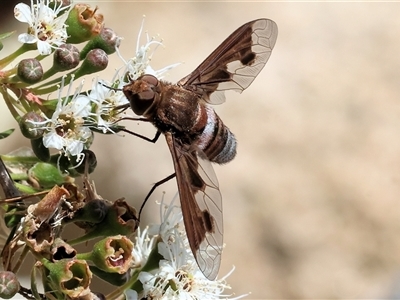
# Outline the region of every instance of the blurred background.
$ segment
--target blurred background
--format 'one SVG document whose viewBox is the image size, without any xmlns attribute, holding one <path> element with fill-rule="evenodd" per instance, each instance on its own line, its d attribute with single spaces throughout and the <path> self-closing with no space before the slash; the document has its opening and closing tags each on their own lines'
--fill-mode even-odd
<svg viewBox="0 0 400 300">
<path fill-rule="evenodd" d="M 106 24 L 124 38 L 120 48 L 124 58 L 134 57 L 139 28 L 145 14 L 145 30 L 152 36 L 161 36 L 166 48 L 159 48 L 153 57 L 152 66 L 155 70 L 179 61 L 184 63 L 170 71 L 166 79 L 174 83 L 194 70 L 227 36 L 244 23 L 257 18 L 270 18 L 279 25 L 278 41 L 267 65 L 250 87 L 242 94 L 228 92 L 226 103 L 214 108 L 238 139 L 238 154 L 234 161 L 224 166 L 214 166 L 223 196 L 226 247 L 224 251 L 220 276 L 227 274 L 234 264 L 236 271 L 227 279 L 236 295 L 251 292 L 251 299 L 326 298 L 400 298 L 400 83 L 400 17 L 400 3 L 331 3 L 219 2 L 133 2 L 87 1 L 105 15 Z M 138 208 L 152 185 L 173 172 L 172 161 L 164 138 L 153 144 L 131 136 L 97 136 L 93 148 L 98 158 L 98 167 L 93 177 L 100 195 L 111 200 L 124 197 Z M 142 224 L 158 221 L 158 207 L 154 204 L 166 192 L 165 197 L 172 199 L 177 191 L 176 182 L 172 181 L 156 190 L 144 211 L 146 217 Z M 30 144 L 16 133 L 0 143 L 1 154 Z M 129 129 L 152 137 L 156 131 L 150 124 L 125 123 Z M 1 131 L 15 126 L 4 104 L 0 102 Z M 115 54 L 111 59 L 109 70 L 101 76 L 106 79 L 112 79 L 114 69 L 122 64 Z M 17 28 L 21 32 L 26 28 L 11 18 L 3 23 L 1 31 Z M 16 47 L 10 42 L 5 51 Z"/>
</svg>

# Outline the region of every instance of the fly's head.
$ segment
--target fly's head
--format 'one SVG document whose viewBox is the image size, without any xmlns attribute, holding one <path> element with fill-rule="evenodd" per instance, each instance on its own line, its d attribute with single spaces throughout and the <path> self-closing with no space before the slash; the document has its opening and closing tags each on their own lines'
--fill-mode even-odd
<svg viewBox="0 0 400 300">
<path fill-rule="evenodd" d="M 131 108 L 135 114 L 147 116 L 146 115 L 154 105 L 158 103 L 160 96 L 161 87 L 158 79 L 152 75 L 143 75 L 129 84 L 123 87 L 123 92 L 127 99 L 129 100 Z"/>
</svg>

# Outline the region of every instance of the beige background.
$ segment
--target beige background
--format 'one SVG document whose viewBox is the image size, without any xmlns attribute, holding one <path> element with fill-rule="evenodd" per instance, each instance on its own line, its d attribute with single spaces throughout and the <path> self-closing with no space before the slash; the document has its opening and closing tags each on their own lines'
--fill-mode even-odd
<svg viewBox="0 0 400 300">
<path fill-rule="evenodd" d="M 236 295 L 252 292 L 250 298 L 364 298 L 399 297 L 400 253 L 400 78 L 400 3 L 357 3 L 179 2 L 107 2 L 95 2 L 106 17 L 106 25 L 125 38 L 120 48 L 125 57 L 133 56 L 142 15 L 146 15 L 145 28 L 151 35 L 161 34 L 166 48 L 157 50 L 152 65 L 156 70 L 174 62 L 186 62 L 170 72 L 167 79 L 175 82 L 190 72 L 235 29 L 247 21 L 262 17 L 270 18 L 278 24 L 279 32 L 277 43 L 268 64 L 252 85 L 241 95 L 231 92 L 227 94 L 228 102 L 214 109 L 236 135 L 239 145 L 237 159 L 224 166 L 215 166 L 223 197 L 226 248 L 223 255 L 221 275 L 226 274 L 235 264 L 236 270 L 228 279 Z M 154 145 L 133 137 L 97 136 L 93 148 L 97 154 L 99 165 L 94 176 L 99 193 L 111 200 L 124 196 L 138 207 L 152 184 L 173 172 L 171 160 L 165 141 L 161 139 Z M 158 210 L 154 203 L 166 191 L 166 198 L 172 198 L 177 191 L 173 180 L 157 190 L 145 210 L 147 223 L 158 218 Z M 18 145 L 29 145 L 16 135 L 8 140 L 0 142 L 1 153 L 12 150 Z M 130 129 L 152 136 L 155 131 L 149 124 L 127 123 Z M 115 56 L 106 77 L 111 78 L 113 69 L 120 65 Z M 2 119 L 1 130 L 14 126 L 13 120 Z"/>
</svg>

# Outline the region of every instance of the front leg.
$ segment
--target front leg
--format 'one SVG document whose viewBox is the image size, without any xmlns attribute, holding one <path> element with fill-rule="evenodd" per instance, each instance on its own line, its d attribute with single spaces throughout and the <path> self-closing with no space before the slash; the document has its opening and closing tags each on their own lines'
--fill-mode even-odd
<svg viewBox="0 0 400 300">
<path fill-rule="evenodd" d="M 147 137 L 131 131 L 127 129 L 123 128 L 124 129 L 120 129 L 120 131 L 123 131 L 135 136 L 143 139 L 149 142 L 155 143 L 157 141 L 161 134 L 161 131 L 157 131 L 153 139 Z"/>
<path fill-rule="evenodd" d="M 162 133 L 158 130 L 155 135 L 154 138 L 151 139 L 147 137 L 129 130 L 125 128 L 119 128 L 119 131 L 123 131 L 135 136 L 143 139 L 149 142 L 155 143 L 158 139 L 161 134 Z M 148 119 L 144 118 L 140 118 L 124 117 L 115 122 L 116 123 L 125 120 L 148 122 L 152 122 Z"/>
</svg>

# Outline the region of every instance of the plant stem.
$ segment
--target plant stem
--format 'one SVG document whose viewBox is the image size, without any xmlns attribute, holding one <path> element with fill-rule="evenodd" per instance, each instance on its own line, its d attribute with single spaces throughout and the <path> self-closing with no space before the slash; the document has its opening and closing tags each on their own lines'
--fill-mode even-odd
<svg viewBox="0 0 400 300">
<path fill-rule="evenodd" d="M 21 266 L 25 258 L 29 251 L 29 248 L 26 244 L 25 247 L 24 247 L 22 252 L 17 262 L 12 271 L 12 272 L 16 274 Z"/>
<path fill-rule="evenodd" d="M 76 256 L 77 259 L 86 260 L 87 262 L 87 260 L 91 261 L 92 259 L 92 253 L 90 252 L 86 252 L 88 253 L 78 253 Z"/>
<path fill-rule="evenodd" d="M 33 50 L 35 49 L 36 45 L 28 44 L 23 44 L 22 46 L 13 53 L 0 60 L 0 69 L 2 69 L 14 60 L 19 56 L 28 51 Z"/>
<path fill-rule="evenodd" d="M 22 163 L 24 164 L 29 163 L 33 164 L 41 161 L 36 157 L 34 156 L 18 156 L 4 155 L 0 155 L 1 159 L 6 162 Z"/>
<path fill-rule="evenodd" d="M 5 102 L 10 112 L 14 118 L 14 119 L 18 120 L 20 117 L 20 116 L 12 103 L 12 99 L 9 94 L 8 94 L 6 90 L 2 89 L 1 88 L 1 93 L 3 96 Z"/>
<path fill-rule="evenodd" d="M 28 194 L 33 194 L 39 191 L 33 188 L 16 182 L 15 185 L 18 189 L 19 190 L 23 193 Z"/>
<path fill-rule="evenodd" d="M 9 176 L 11 177 L 13 181 L 27 180 L 28 179 L 28 175 L 25 173 L 13 173 Z"/>
</svg>

